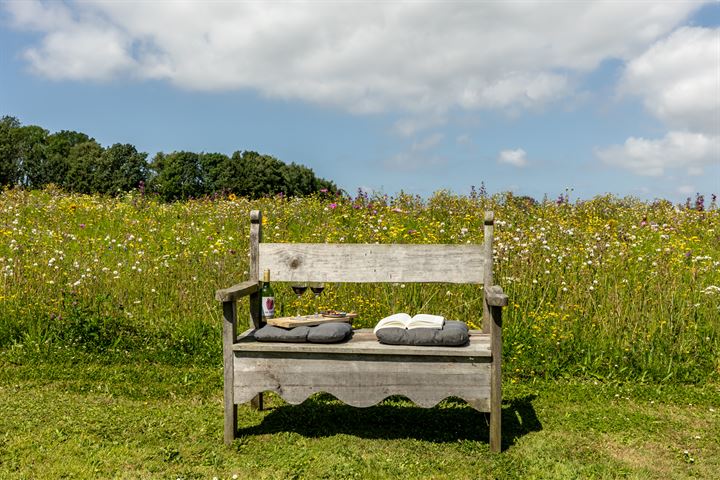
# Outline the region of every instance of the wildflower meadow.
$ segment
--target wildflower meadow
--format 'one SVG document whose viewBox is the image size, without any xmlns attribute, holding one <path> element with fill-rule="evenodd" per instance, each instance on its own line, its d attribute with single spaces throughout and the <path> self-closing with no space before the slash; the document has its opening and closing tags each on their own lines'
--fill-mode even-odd
<svg viewBox="0 0 720 480">
<path fill-rule="evenodd" d="M 263 241 L 284 242 L 408 243 L 482 243 L 483 211 L 495 211 L 496 281 L 511 298 L 504 319 L 504 372 L 509 383 L 535 378 L 575 377 L 663 382 L 700 382 L 720 378 L 720 212 L 715 202 L 679 208 L 666 201 L 644 202 L 631 198 L 599 197 L 586 201 L 534 201 L 509 194 L 459 196 L 440 191 L 427 200 L 408 195 L 386 196 L 320 194 L 302 198 L 269 197 L 253 200 L 231 196 L 166 204 L 137 192 L 118 198 L 63 193 L 51 187 L 41 191 L 5 190 L 0 195 L 0 352 L 10 361 L 37 356 L 72 359 L 96 354 L 111 360 L 146 359 L 156 362 L 215 366 L 221 364 L 221 315 L 213 291 L 247 279 L 249 210 L 263 211 Z M 398 311 L 436 313 L 479 327 L 482 308 L 475 286 L 397 284 L 393 285 L 328 285 L 319 301 L 323 307 L 358 311 L 357 326 L 372 326 L 378 319 Z M 298 302 L 287 284 L 275 287 L 280 312 L 314 308 L 310 294 Z"/>
<path fill-rule="evenodd" d="M 540 203 L 508 194 L 459 196 L 440 191 L 428 199 L 407 195 L 336 195 L 326 191 L 304 198 L 268 197 L 255 200 L 226 196 L 165 204 L 140 190 L 118 198 L 65 193 L 50 187 L 35 191 L 12 189 L 0 192 L 0 478 L 252 478 L 415 479 L 438 478 L 713 478 L 720 467 L 720 359 L 720 213 L 714 200 L 678 208 L 669 203 L 607 197 L 572 202 L 566 197 Z M 238 437 L 228 449 L 223 443 L 221 313 L 213 292 L 248 278 L 249 211 L 262 210 L 264 242 L 482 243 L 484 210 L 495 211 L 495 280 L 510 297 L 503 328 L 503 454 L 489 452 L 487 419 L 460 400 L 449 398 L 431 409 L 421 409 L 402 397 L 391 397 L 368 409 L 349 408 L 327 394 L 317 394 L 296 407 L 268 394 L 263 412 L 238 406 Z M 287 284 L 274 283 L 279 314 L 325 307 L 359 312 L 355 326 L 368 327 L 392 312 L 432 312 L 479 327 L 482 307 L 479 286 L 440 284 L 327 285 L 316 305 L 311 294 L 297 299 Z M 247 319 L 247 304 L 239 303 Z"/>
</svg>

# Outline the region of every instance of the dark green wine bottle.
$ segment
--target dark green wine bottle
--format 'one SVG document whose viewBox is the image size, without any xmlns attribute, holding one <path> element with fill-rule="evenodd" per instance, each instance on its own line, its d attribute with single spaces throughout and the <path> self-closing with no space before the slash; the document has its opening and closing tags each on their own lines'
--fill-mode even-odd
<svg viewBox="0 0 720 480">
<path fill-rule="evenodd" d="M 275 299 L 274 292 L 270 283 L 270 270 L 264 270 L 263 285 L 261 291 L 262 317 L 264 322 L 275 317 Z"/>
</svg>

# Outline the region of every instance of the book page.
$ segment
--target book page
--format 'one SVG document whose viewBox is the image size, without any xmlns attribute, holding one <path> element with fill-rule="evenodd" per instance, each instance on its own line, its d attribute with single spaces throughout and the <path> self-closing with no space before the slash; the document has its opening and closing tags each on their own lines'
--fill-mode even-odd
<svg viewBox="0 0 720 480">
<path fill-rule="evenodd" d="M 411 319 L 410 315 L 406 313 L 396 313 L 380 320 L 374 328 L 373 333 L 376 333 L 379 328 L 390 328 L 388 327 L 406 328 Z"/>
<path fill-rule="evenodd" d="M 408 322 L 407 327 L 408 329 L 421 328 L 425 328 L 442 329 L 444 325 L 445 320 L 443 316 L 427 314 L 417 314 Z"/>
</svg>

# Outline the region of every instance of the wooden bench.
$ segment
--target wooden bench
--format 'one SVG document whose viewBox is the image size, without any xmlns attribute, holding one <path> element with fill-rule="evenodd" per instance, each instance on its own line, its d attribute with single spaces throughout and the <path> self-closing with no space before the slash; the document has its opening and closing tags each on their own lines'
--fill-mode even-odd
<svg viewBox="0 0 720 480">
<path fill-rule="evenodd" d="M 422 407 L 432 407 L 448 396 L 460 397 L 476 409 L 490 414 L 490 450 L 498 453 L 501 448 L 501 326 L 502 308 L 509 301 L 499 286 L 493 286 L 493 212 L 486 212 L 484 224 L 484 245 L 350 244 L 317 244 L 261 243 L 262 220 L 260 211 L 251 211 L 249 281 L 216 292 L 216 299 L 223 303 L 224 403 L 225 414 L 224 435 L 225 443 L 230 444 L 235 439 L 237 424 L 237 405 L 250 401 L 254 408 L 262 409 L 262 392 L 273 391 L 292 404 L 298 404 L 316 392 L 327 392 L 349 405 L 363 407 L 374 405 L 391 395 L 404 395 Z M 259 273 L 269 268 L 274 281 L 283 282 L 301 281 L 335 283 L 403 282 L 484 284 L 483 331 L 470 331 L 470 343 L 462 347 L 418 347 L 379 344 L 371 329 L 356 329 L 351 340 L 338 344 L 296 344 L 257 342 L 252 335 L 261 326 Z M 251 328 L 238 336 L 236 301 L 244 297 L 249 299 Z"/>
</svg>

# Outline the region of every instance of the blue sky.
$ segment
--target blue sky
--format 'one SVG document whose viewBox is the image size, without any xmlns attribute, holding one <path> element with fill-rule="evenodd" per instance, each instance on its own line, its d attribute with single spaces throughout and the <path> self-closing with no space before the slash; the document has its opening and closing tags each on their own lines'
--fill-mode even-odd
<svg viewBox="0 0 720 480">
<path fill-rule="evenodd" d="M 483 181 L 490 192 L 511 191 L 540 198 L 573 189 L 574 199 L 607 193 L 680 201 L 696 192 L 720 194 L 720 4 L 716 2 L 390 2 L 386 3 L 274 2 L 270 3 L 76 2 L 7 1 L 0 4 L 0 113 L 53 130 L 82 130 L 106 146 L 117 142 L 133 144 L 151 156 L 160 151 L 184 150 L 231 153 L 237 150 L 255 150 L 307 166 L 352 193 L 359 187 L 391 193 L 402 190 L 426 196 L 441 188 L 463 194 Z"/>
</svg>

